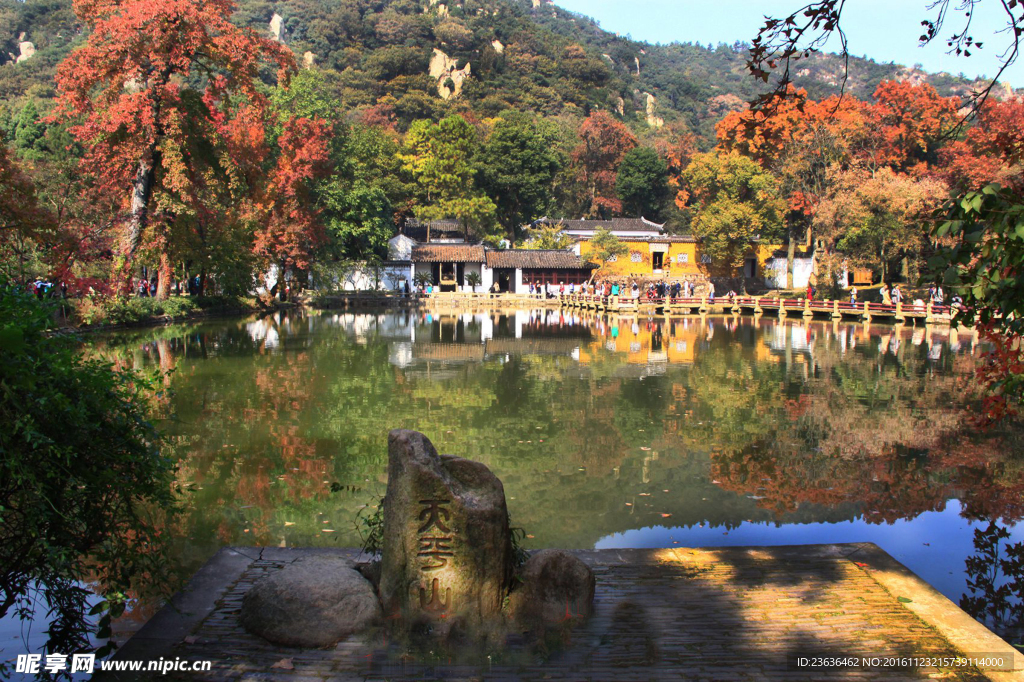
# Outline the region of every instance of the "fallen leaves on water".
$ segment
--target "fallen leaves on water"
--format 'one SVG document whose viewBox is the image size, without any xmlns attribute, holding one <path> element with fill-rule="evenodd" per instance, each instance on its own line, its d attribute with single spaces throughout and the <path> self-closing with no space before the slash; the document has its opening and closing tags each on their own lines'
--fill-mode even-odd
<svg viewBox="0 0 1024 682">
<path fill-rule="evenodd" d="M 914 600 L 901 596 L 897 598 L 898 602 L 903 603 L 912 603 L 913 601 Z"/>
<path fill-rule="evenodd" d="M 660 514 L 662 518 L 668 518 L 672 516 L 672 514 L 670 513 L 662 513 Z"/>
<path fill-rule="evenodd" d="M 868 568 L 868 564 L 859 562 L 854 562 L 856 566 L 857 566 L 861 568 Z"/>
<path fill-rule="evenodd" d="M 284 522 L 284 526 L 287 527 L 295 525 L 295 522 L 286 522 L 288 521 Z"/>
<path fill-rule="evenodd" d="M 271 665 L 271 669 L 294 670 L 293 660 L 292 658 L 285 658 Z"/>
</svg>

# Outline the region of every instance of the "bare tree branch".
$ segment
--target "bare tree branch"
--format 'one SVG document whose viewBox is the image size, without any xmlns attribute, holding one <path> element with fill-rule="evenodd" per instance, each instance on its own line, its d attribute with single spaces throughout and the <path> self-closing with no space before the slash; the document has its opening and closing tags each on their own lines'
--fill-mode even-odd
<svg viewBox="0 0 1024 682">
<path fill-rule="evenodd" d="M 848 38 L 842 27 L 843 12 L 846 7 L 846 0 L 817 0 L 805 5 L 785 18 L 766 17 L 764 25 L 752 42 L 747 68 L 755 78 L 773 86 L 771 90 L 760 95 L 751 102 L 752 110 L 770 117 L 782 102 L 798 98 L 792 75 L 795 63 L 821 51 L 833 36 L 838 36 L 840 44 L 840 55 L 844 60 L 844 72 L 840 93 L 840 102 L 848 84 L 850 58 Z M 976 40 L 971 30 L 982 0 L 936 0 L 926 9 L 934 16 L 921 22 L 925 32 L 920 37 L 921 46 L 928 45 L 941 36 L 943 28 L 958 14 L 963 20 L 962 27 L 945 38 L 949 54 L 966 58 L 983 49 L 986 41 Z M 1000 69 L 984 88 L 976 91 L 967 99 L 968 111 L 950 134 L 957 135 L 966 123 L 983 107 L 1007 70 L 1016 62 L 1020 54 L 1021 38 L 1024 33 L 1024 0 L 991 0 L 991 4 L 999 3 L 1008 24 L 995 34 L 1009 34 L 1005 49 L 998 55 Z"/>
</svg>

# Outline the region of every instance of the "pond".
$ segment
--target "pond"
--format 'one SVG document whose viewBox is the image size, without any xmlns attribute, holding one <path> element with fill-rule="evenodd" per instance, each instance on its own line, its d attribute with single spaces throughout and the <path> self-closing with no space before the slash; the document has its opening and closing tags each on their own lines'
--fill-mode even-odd
<svg viewBox="0 0 1024 682">
<path fill-rule="evenodd" d="M 390 312 L 363 314 L 305 312 L 113 334 L 90 339 L 91 350 L 131 367 L 169 371 L 157 406 L 186 490 L 184 515 L 172 527 L 180 573 L 190 575 L 221 546 L 359 546 L 360 517 L 385 493 L 387 432 L 396 427 L 423 431 L 441 451 L 483 461 L 503 480 L 513 523 L 525 530 L 527 547 L 600 548 L 875 542 L 957 603 L 968 592 L 966 560 L 976 553 L 973 533 L 994 521 L 1010 530 L 1010 542 L 1023 541 L 1024 448 L 1019 434 L 973 428 L 971 378 L 982 351 L 974 335 L 947 329 L 750 318 L 665 319 L 588 317 L 539 311 Z"/>
</svg>

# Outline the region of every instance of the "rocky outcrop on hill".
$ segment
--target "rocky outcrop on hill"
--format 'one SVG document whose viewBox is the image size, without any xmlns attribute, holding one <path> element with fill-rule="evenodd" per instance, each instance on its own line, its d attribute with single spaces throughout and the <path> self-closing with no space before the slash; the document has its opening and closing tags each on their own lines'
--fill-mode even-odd
<svg viewBox="0 0 1024 682">
<path fill-rule="evenodd" d="M 437 81 L 438 94 L 445 100 L 461 96 L 464 82 L 471 76 L 471 65 L 467 62 L 462 69 L 458 69 L 458 60 L 449 56 L 440 49 L 435 48 L 428 69 L 429 75 Z"/>
</svg>

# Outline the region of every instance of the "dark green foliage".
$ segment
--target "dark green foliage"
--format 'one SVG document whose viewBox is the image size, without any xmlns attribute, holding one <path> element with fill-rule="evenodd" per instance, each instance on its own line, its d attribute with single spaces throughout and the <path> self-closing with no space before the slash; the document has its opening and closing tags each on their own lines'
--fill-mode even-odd
<svg viewBox="0 0 1024 682">
<path fill-rule="evenodd" d="M 481 186 L 496 203 L 498 221 L 511 241 L 518 241 L 521 228 L 546 213 L 552 208 L 553 184 L 560 169 L 568 162 L 557 148 L 557 133 L 551 127 L 526 114 L 510 113 L 496 123 L 481 154 L 479 178 Z"/>
<path fill-rule="evenodd" d="M 955 244 L 938 252 L 929 262 L 937 281 L 963 295 L 965 306 L 957 320 L 965 325 L 996 325 L 1004 332 L 1015 335 L 1024 334 L 1024 280 L 1018 274 L 1024 266 L 1024 204 L 1014 192 L 995 185 L 989 185 L 979 192 L 972 192 L 948 204 L 946 219 L 937 229 L 936 236 L 940 239 L 954 238 Z"/>
<path fill-rule="evenodd" d="M 380 557 L 383 549 L 384 535 L 384 497 L 379 497 L 374 505 L 366 505 L 357 513 L 356 524 L 356 529 L 362 541 L 361 548 L 363 552 L 369 556 L 376 558 Z"/>
<path fill-rule="evenodd" d="M 546 4 L 534 11 L 530 0 L 478 0 L 447 4 L 448 16 L 443 16 L 425 0 L 239 0 L 236 22 L 264 33 L 274 12 L 283 16 L 287 41 L 297 54 L 314 53 L 317 66 L 329 74 L 324 87 L 345 109 L 385 105 L 395 111 L 402 131 L 416 118 L 439 118 L 460 106 L 438 98 L 435 84 L 425 74 L 434 47 L 472 66 L 473 77 L 465 87 L 462 104 L 491 117 L 509 108 L 549 115 L 587 116 L 593 109 L 613 110 L 622 97 L 626 122 L 644 127 L 645 92 L 657 96 L 659 114 L 669 122 L 683 121 L 702 138 L 702 150 L 713 143 L 715 122 L 729 109 L 757 96 L 757 84 L 745 70 L 746 44 L 710 46 L 687 43 L 652 45 L 605 32 L 592 20 Z M 0 0 L 0 101 L 12 102 L 27 94 L 50 98 L 55 66 L 82 37 L 69 0 Z M 839 58 L 825 55 L 806 60 L 796 85 L 807 89 L 810 97 L 818 99 L 835 93 L 834 76 L 843 69 Z M 847 92 L 868 99 L 881 80 L 897 76 L 900 66 L 852 58 Z M 8 59 L 22 31 L 40 50 L 32 60 L 15 66 Z M 944 95 L 968 89 L 969 83 L 946 75 L 925 76 Z M 496 39 L 502 46 L 500 54 L 493 44 Z"/>
<path fill-rule="evenodd" d="M 637 147 L 626 154 L 619 168 L 616 184 L 617 193 L 622 201 L 625 214 L 638 217 L 659 218 L 668 195 L 668 167 L 657 151 L 649 147 Z"/>
<path fill-rule="evenodd" d="M 157 582 L 164 572 L 157 518 L 172 505 L 172 464 L 160 454 L 160 436 L 147 419 L 145 393 L 150 385 L 139 376 L 115 370 L 105 363 L 82 359 L 71 342 L 45 334 L 52 311 L 30 297 L 5 288 L 0 291 L 0 418 L 4 425 L 0 435 L 0 617 L 15 612 L 27 618 L 30 593 L 50 622 L 47 650 L 66 654 L 89 649 L 89 592 L 80 585 L 99 581 L 106 599 L 91 615 L 103 614 L 99 636 L 109 636 L 109 617 L 119 615 L 134 580 L 145 574 Z"/>
<path fill-rule="evenodd" d="M 228 313 L 252 310 L 254 305 L 251 301 L 232 296 L 172 297 L 162 301 L 148 297 L 134 297 L 111 299 L 101 308 L 103 319 L 82 319 L 87 324 L 100 322 L 118 325 L 128 325 L 150 321 L 154 318 L 167 317 L 179 319 L 203 313 Z"/>
<path fill-rule="evenodd" d="M 524 528 L 513 526 L 511 514 L 508 512 L 508 523 L 510 531 L 510 539 L 512 550 L 508 570 L 508 574 L 514 578 L 517 576 L 524 565 L 529 558 L 529 553 L 524 546 L 527 534 Z M 515 586 L 514 582 L 510 582 L 510 588 Z"/>
</svg>

